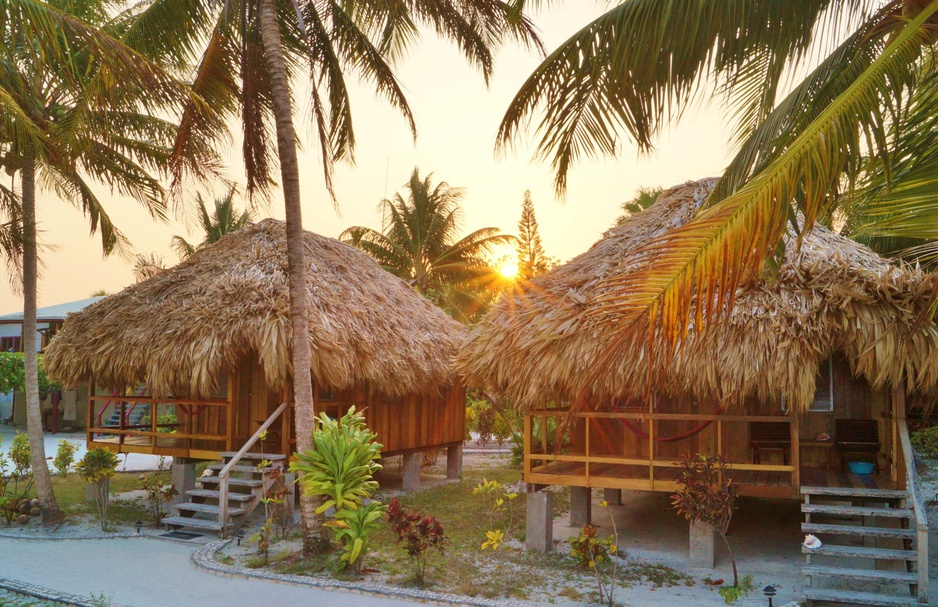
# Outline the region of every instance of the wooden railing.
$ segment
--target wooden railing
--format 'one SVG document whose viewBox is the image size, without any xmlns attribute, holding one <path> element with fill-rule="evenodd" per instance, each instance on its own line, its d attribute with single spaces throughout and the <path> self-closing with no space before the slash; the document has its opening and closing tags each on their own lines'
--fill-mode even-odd
<svg viewBox="0 0 938 607">
<path fill-rule="evenodd" d="M 100 437 L 112 437 L 117 439 L 118 450 L 123 451 L 129 438 L 150 438 L 134 443 L 132 450 L 147 450 L 156 454 L 161 450 L 190 450 L 196 447 L 192 441 L 211 441 L 217 443 L 212 450 L 217 452 L 219 444 L 230 449 L 233 419 L 230 401 L 224 400 L 162 399 L 140 396 L 107 396 L 89 396 L 88 423 L 86 435 L 89 444 L 99 442 L 109 447 L 114 442 L 102 441 Z M 178 414 L 177 407 L 190 407 L 183 422 L 169 423 L 160 423 L 160 408 L 164 406 L 174 407 L 174 413 Z M 223 409 L 225 420 L 217 419 L 213 425 L 200 424 L 196 418 L 199 413 L 191 414 L 197 406 L 200 411 L 216 407 Z M 128 405 L 132 408 L 142 404 L 150 404 L 149 421 L 144 424 L 128 424 Z M 95 422 L 112 403 L 119 414 L 118 426 L 106 426 Z M 165 441 L 172 439 L 173 447 L 166 448 Z M 96 403 L 102 403 L 96 412 Z"/>
<path fill-rule="evenodd" d="M 730 442 L 724 445 L 724 425 L 757 422 L 771 422 L 789 425 L 792 441 L 790 462 L 786 464 L 756 464 L 738 454 L 735 461 L 730 462 L 733 470 L 748 473 L 782 473 L 791 477 L 787 484 L 791 489 L 777 487 L 775 491 L 781 493 L 793 491 L 799 484 L 798 427 L 797 416 L 782 415 L 770 416 L 737 415 L 716 413 L 710 414 L 660 413 L 645 411 L 587 411 L 575 413 L 572 423 L 567 426 L 568 433 L 577 432 L 577 446 L 570 444 L 560 450 L 548 446 L 557 442 L 561 437 L 555 435 L 552 443 L 548 434 L 548 417 L 556 417 L 559 426 L 569 413 L 567 408 L 549 408 L 529 411 L 524 417 L 524 475 L 528 482 L 556 482 L 560 484 L 570 484 L 579 480 L 600 487 L 607 479 L 603 470 L 607 464 L 647 468 L 647 472 L 640 477 L 628 477 L 619 484 L 633 488 L 655 489 L 657 483 L 665 490 L 669 490 L 672 481 L 660 479 L 662 469 L 680 467 L 681 458 L 664 456 L 656 453 L 656 443 L 660 422 L 687 422 L 697 427 L 708 422 L 713 426 L 708 436 L 712 446 L 707 453 L 725 455 Z M 627 421 L 634 427 L 624 431 L 633 432 L 638 425 L 645 436 L 634 435 L 631 444 L 642 452 L 634 455 L 597 453 L 594 447 L 590 420 L 621 421 L 624 427 Z M 543 467 L 540 472 L 533 467 L 536 462 L 583 464 L 582 472 L 573 475 L 552 472 Z M 534 418 L 540 418 L 539 436 L 534 436 Z M 734 435 L 732 442 L 739 449 L 739 437 Z M 745 454 L 749 455 L 748 444 L 744 442 Z M 538 450 L 531 447 L 536 443 L 540 444 Z M 599 466 L 600 473 L 594 473 Z"/>
<path fill-rule="evenodd" d="M 898 430 L 905 468 L 907 488 L 915 514 L 917 541 L 917 570 L 918 574 L 917 597 L 920 603 L 927 604 L 929 595 L 928 588 L 929 583 L 928 550 L 928 525 L 924 503 L 919 492 L 917 474 L 914 463 L 913 453 L 906 421 L 902 419 L 898 419 Z"/>
<path fill-rule="evenodd" d="M 218 476 L 219 482 L 219 516 L 218 521 L 221 527 L 221 533 L 224 538 L 227 532 L 229 484 L 230 473 L 233 468 L 250 449 L 259 441 L 261 436 L 268 430 L 273 423 L 287 408 L 288 404 L 284 402 L 268 417 L 228 463 L 223 467 Z"/>
</svg>

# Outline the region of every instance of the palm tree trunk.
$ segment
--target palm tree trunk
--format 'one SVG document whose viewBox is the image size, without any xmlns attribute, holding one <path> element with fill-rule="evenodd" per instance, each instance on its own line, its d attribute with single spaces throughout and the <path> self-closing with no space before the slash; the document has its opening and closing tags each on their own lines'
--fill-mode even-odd
<svg viewBox="0 0 938 607">
<path fill-rule="evenodd" d="M 280 37 L 275 0 L 260 0 L 260 30 L 270 83 L 277 135 L 279 158 L 286 216 L 286 233 L 291 322 L 293 331 L 293 344 L 292 353 L 295 412 L 294 416 L 298 451 L 315 449 L 312 436 L 315 414 L 310 370 L 311 366 L 308 332 L 305 244 L 302 222 L 298 164 L 288 78 Z M 312 496 L 301 495 L 301 511 L 304 554 L 309 556 L 323 552 L 329 545 L 322 525 L 323 515 L 315 513 L 319 500 Z"/>
<path fill-rule="evenodd" d="M 39 397 L 36 331 L 38 264 L 38 254 L 36 230 L 35 187 L 35 159 L 27 153 L 22 171 L 23 232 L 24 239 L 23 268 L 24 313 L 22 328 L 22 339 L 24 354 L 27 422 L 27 430 L 30 447 L 30 457 L 36 493 L 39 500 L 43 525 L 57 525 L 65 518 L 57 503 L 52 487 L 50 474 L 46 461 Z"/>
</svg>

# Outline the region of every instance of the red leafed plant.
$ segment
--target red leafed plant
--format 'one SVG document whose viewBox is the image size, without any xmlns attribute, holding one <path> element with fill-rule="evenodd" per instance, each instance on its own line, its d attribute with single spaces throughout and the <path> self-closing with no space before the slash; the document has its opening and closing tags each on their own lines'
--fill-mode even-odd
<svg viewBox="0 0 938 607">
<path fill-rule="evenodd" d="M 739 583 L 735 558 L 726 536 L 734 512 L 737 496 L 736 489 L 726 473 L 730 465 L 720 456 L 707 456 L 699 454 L 695 457 L 685 457 L 680 466 L 684 488 L 672 495 L 672 505 L 674 509 L 692 523 L 705 523 L 717 531 L 728 549 L 732 563 L 734 578 L 734 587 L 738 587 Z"/>
<path fill-rule="evenodd" d="M 397 543 L 403 545 L 414 566 L 414 579 L 418 585 L 424 585 L 428 556 L 431 551 L 437 551 L 442 555 L 448 542 L 445 536 L 442 524 L 435 518 L 421 513 L 407 511 L 395 497 L 389 505 L 386 517 L 392 529 L 398 536 Z"/>
</svg>

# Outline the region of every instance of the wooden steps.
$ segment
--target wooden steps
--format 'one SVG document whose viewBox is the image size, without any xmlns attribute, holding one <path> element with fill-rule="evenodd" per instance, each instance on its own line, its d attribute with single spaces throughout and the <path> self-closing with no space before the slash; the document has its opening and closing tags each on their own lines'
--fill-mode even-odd
<svg viewBox="0 0 938 607">
<path fill-rule="evenodd" d="M 229 487 L 238 487 L 255 488 L 264 486 L 264 481 L 260 479 L 251 479 L 245 478 L 229 477 Z M 220 478 L 216 476 L 212 476 L 208 477 L 202 477 L 196 480 L 203 485 L 216 485 L 220 483 Z"/>
<path fill-rule="evenodd" d="M 218 521 L 192 517 L 173 516 L 163 518 L 162 521 L 165 525 L 169 525 L 178 528 L 189 528 L 207 531 L 219 532 L 222 528 Z"/>
<path fill-rule="evenodd" d="M 218 515 L 220 509 L 218 505 L 203 503 L 190 502 L 181 504 L 175 507 L 181 512 L 184 511 L 197 512 L 209 514 Z M 246 512 L 245 508 L 235 508 L 229 507 L 228 512 L 229 516 L 238 516 Z"/>
<path fill-rule="evenodd" d="M 844 516 L 884 517 L 893 518 L 906 519 L 915 514 L 911 509 L 903 508 L 882 508 L 830 505 L 803 504 L 800 510 L 804 513 L 813 514 L 822 514 Z"/>
<path fill-rule="evenodd" d="M 815 603 L 832 603 L 889 607 L 920 604 L 917 597 L 918 559 L 915 511 L 908 506 L 909 492 L 874 488 L 848 488 L 802 487 L 803 503 L 801 509 L 805 517 L 801 531 L 815 535 L 823 542 L 820 547 L 812 549 L 801 546 L 806 559 L 802 572 L 804 578 L 803 597 L 809 606 Z"/>
<path fill-rule="evenodd" d="M 222 479 L 216 475 L 199 477 L 196 481 L 201 488 L 186 491 L 188 502 L 176 505 L 177 515 L 162 520 L 170 528 L 186 528 L 223 534 L 236 530 L 245 523 L 267 492 L 281 475 L 286 457 L 279 454 L 247 453 L 232 467 L 227 480 L 228 490 L 226 507 L 223 512 L 220 487 Z M 210 464 L 207 469 L 220 471 L 236 456 L 237 452 L 221 452 L 222 462 Z M 264 462 L 270 463 L 262 468 L 239 462 Z M 221 521 L 227 515 L 227 525 L 223 528 Z"/>
<path fill-rule="evenodd" d="M 915 529 L 871 527 L 831 524 L 826 524 L 804 523 L 801 527 L 802 531 L 806 533 L 830 535 L 851 535 L 873 537 L 893 538 L 904 539 L 913 539 L 917 536 Z"/>
<path fill-rule="evenodd" d="M 834 589 L 807 587 L 804 591 L 803 598 L 809 602 L 831 602 L 849 605 L 859 605 L 889 607 L 898 606 L 916 606 L 920 605 L 916 597 L 908 596 L 896 596 L 874 593 L 838 590 Z"/>
<path fill-rule="evenodd" d="M 806 576 L 828 577 L 835 578 L 847 578 L 853 580 L 882 581 L 893 582 L 916 583 L 918 574 L 898 571 L 870 569 L 861 569 L 834 567 L 814 566 L 803 566 L 802 573 Z"/>
<path fill-rule="evenodd" d="M 254 453 L 249 452 L 244 454 L 241 458 L 241 461 L 260 461 L 267 460 L 273 462 L 281 462 L 286 460 L 286 456 L 281 454 L 276 454 Z M 224 463 L 226 463 L 236 456 L 238 452 L 228 451 L 219 452 L 219 454 L 222 458 Z"/>
<path fill-rule="evenodd" d="M 213 499 L 217 501 L 220 497 L 220 492 L 216 490 L 196 489 L 187 491 L 186 495 L 198 498 L 202 498 Z M 229 502 L 236 501 L 250 501 L 254 499 L 253 494 L 247 493 L 229 493 Z"/>
<path fill-rule="evenodd" d="M 802 546 L 802 553 L 814 556 L 821 555 L 843 557 L 859 558 L 881 560 L 904 561 L 913 561 L 917 560 L 917 552 L 913 550 L 907 550 L 872 548 L 823 544 L 825 545 L 815 549 L 810 549 Z"/>
</svg>

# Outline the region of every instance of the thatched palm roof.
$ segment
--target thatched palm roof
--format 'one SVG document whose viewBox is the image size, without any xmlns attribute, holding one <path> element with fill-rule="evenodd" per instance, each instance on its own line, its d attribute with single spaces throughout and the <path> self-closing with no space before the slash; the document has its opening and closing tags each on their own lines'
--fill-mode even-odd
<svg viewBox="0 0 938 607">
<path fill-rule="evenodd" d="M 795 238 L 788 239 L 784 261 L 776 275 L 739 288 L 732 313 L 702 334 L 691 328 L 684 346 L 670 360 L 659 336 L 650 372 L 655 390 L 675 396 L 689 395 L 733 406 L 752 398 L 778 402 L 782 396 L 793 406 L 805 408 L 812 402 L 819 365 L 831 352 L 844 351 L 855 374 L 865 377 L 874 387 L 896 385 L 903 379 L 910 391 L 929 392 L 938 384 L 938 327 L 933 324 L 917 327 L 915 322 L 931 294 L 931 284 L 921 272 L 892 265 L 867 248 L 818 226 L 804 238 L 800 249 Z M 633 340 L 609 354 L 616 326 L 596 313 L 597 299 L 605 293 L 604 278 L 629 273 L 654 262 L 653 258 L 635 256 L 634 251 L 657 235 L 686 223 L 696 212 L 715 183 L 712 179 L 680 185 L 661 194 L 656 204 L 606 233 L 590 250 L 535 280 L 522 292 L 509 295 L 473 330 L 457 358 L 457 369 L 469 385 L 483 386 L 524 406 L 535 406 L 556 399 L 573 400 L 587 393 L 593 406 L 613 398 L 643 398 L 649 382 L 648 348 L 644 339 Z M 613 370 L 598 377 L 594 372 L 595 362 L 616 360 Z"/>
<path fill-rule="evenodd" d="M 256 351 L 270 386 L 282 385 L 292 374 L 290 354 L 292 340 L 286 272 L 287 267 L 284 223 L 269 219 L 240 230 L 203 249 L 176 266 L 70 316 L 49 347 L 44 360 L 48 373 L 65 384 L 76 385 L 93 380 L 100 386 L 123 386 L 146 382 L 155 396 L 183 393 L 205 396 L 213 391 L 220 372 L 233 369 L 244 354 Z M 465 329 L 359 251 L 334 239 L 307 232 L 305 241 L 308 264 L 309 330 L 314 382 L 336 390 L 365 382 L 384 394 L 399 396 L 407 393 L 436 391 L 452 382 L 451 359 L 465 335 Z"/>
</svg>

